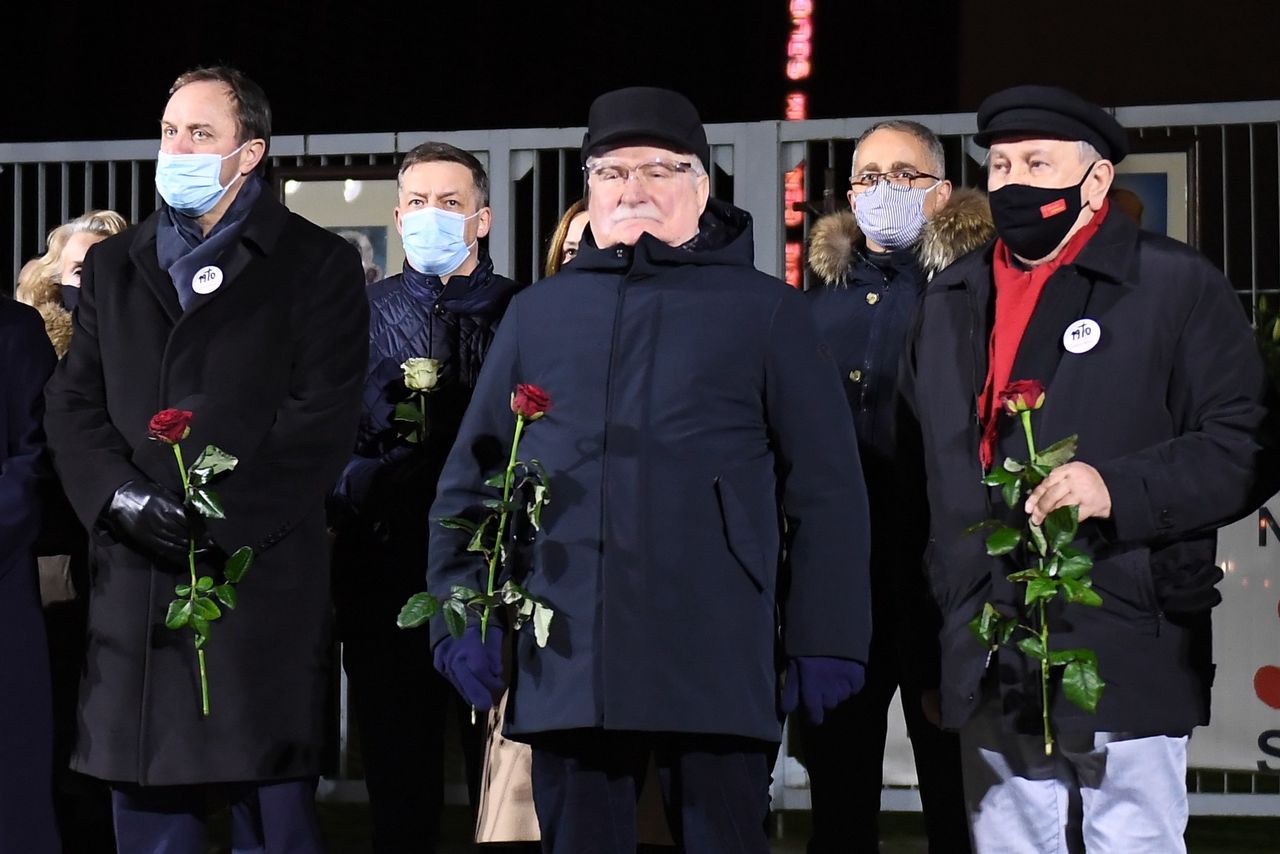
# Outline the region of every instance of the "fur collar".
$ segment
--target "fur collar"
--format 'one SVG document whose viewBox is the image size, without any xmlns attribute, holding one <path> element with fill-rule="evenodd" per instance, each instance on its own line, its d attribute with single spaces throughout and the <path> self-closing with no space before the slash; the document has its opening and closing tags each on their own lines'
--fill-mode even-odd
<svg viewBox="0 0 1280 854">
<path fill-rule="evenodd" d="M 19 289 L 17 296 L 19 300 L 37 309 L 43 318 L 47 334 L 59 359 L 65 355 L 69 347 L 72 333 L 71 313 L 64 307 L 61 294 L 61 284 L 47 280 Z"/>
<path fill-rule="evenodd" d="M 963 255 L 985 244 L 995 236 L 986 196 L 977 190 L 961 188 L 955 190 L 947 205 L 928 221 L 915 251 L 926 276 L 931 277 Z M 866 244 L 851 210 L 822 216 L 810 231 L 808 261 L 811 268 L 828 286 L 842 282 L 853 267 L 856 251 Z"/>
</svg>

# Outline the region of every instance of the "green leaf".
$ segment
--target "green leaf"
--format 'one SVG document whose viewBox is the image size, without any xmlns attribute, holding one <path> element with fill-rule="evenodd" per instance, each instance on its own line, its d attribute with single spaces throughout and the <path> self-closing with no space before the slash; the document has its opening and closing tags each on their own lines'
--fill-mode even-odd
<svg viewBox="0 0 1280 854">
<path fill-rule="evenodd" d="M 549 632 L 551 623 L 554 616 L 554 611 L 543 603 L 534 601 L 533 622 L 535 634 L 535 641 L 538 647 L 545 647 L 549 639 Z"/>
<path fill-rule="evenodd" d="M 1034 635 L 1029 637 L 1024 638 L 1018 642 L 1017 646 L 1023 653 L 1032 658 L 1043 662 L 1045 657 L 1044 652 L 1044 648 L 1039 637 Z"/>
<path fill-rule="evenodd" d="M 1010 552 L 1022 541 L 1022 533 L 1018 530 L 1004 525 L 988 536 L 986 543 L 987 553 L 992 556 L 1004 555 Z"/>
<path fill-rule="evenodd" d="M 506 481 L 506 472 L 504 470 L 493 475 L 484 481 L 485 485 L 496 488 L 504 488 Z"/>
<path fill-rule="evenodd" d="M 1008 581 L 1019 583 L 1024 583 L 1035 579 L 1039 579 L 1045 577 L 1044 573 L 1037 567 L 1033 567 L 1027 569 L 1021 570 L 1006 576 Z"/>
<path fill-rule="evenodd" d="M 217 519 L 225 519 L 225 514 L 219 500 L 215 494 L 201 486 L 192 486 L 190 493 L 191 504 L 198 513 L 206 518 Z"/>
<path fill-rule="evenodd" d="M 1029 605 L 1043 599 L 1050 599 L 1056 594 L 1059 584 L 1058 580 L 1046 577 L 1033 579 L 1028 582 L 1025 597 L 1025 604 Z"/>
<path fill-rule="evenodd" d="M 206 618 L 197 613 L 192 613 L 190 620 L 190 624 L 197 636 L 197 648 L 203 648 L 203 640 L 208 636 L 210 627 L 209 622 Z"/>
<path fill-rule="evenodd" d="M 1068 578 L 1063 578 L 1062 585 L 1065 598 L 1070 603 L 1079 604 L 1097 608 L 1103 603 L 1099 594 L 1092 590 L 1086 581 Z"/>
<path fill-rule="evenodd" d="M 197 597 L 193 602 L 193 618 L 197 616 L 209 621 L 215 620 L 221 617 L 222 613 L 217 604 L 207 597 Z"/>
<path fill-rule="evenodd" d="M 214 584 L 212 577 L 206 576 L 202 576 L 197 580 L 196 589 L 198 592 L 205 593 L 209 592 L 213 588 Z"/>
<path fill-rule="evenodd" d="M 1028 483 L 1033 486 L 1038 485 L 1051 471 L 1050 467 L 1037 463 L 1030 463 L 1027 468 L 1026 475 Z"/>
<path fill-rule="evenodd" d="M 484 540 L 491 525 L 495 522 L 495 516 L 488 516 L 483 521 L 474 531 L 472 538 L 467 547 L 467 551 L 487 553 L 491 545 Z"/>
<path fill-rule="evenodd" d="M 425 413 L 421 410 L 414 403 L 407 401 L 403 401 L 395 405 L 392 420 L 395 421 L 420 427 L 425 426 L 426 420 Z"/>
<path fill-rule="evenodd" d="M 1084 577 L 1092 569 L 1093 561 L 1089 556 L 1078 550 L 1065 546 L 1059 553 L 1059 561 L 1058 572 L 1059 576 L 1065 579 L 1078 579 Z"/>
<path fill-rule="evenodd" d="M 453 585 L 450 590 L 450 595 L 452 599 L 456 599 L 464 601 L 469 601 L 484 596 L 481 592 L 475 589 L 462 585 Z"/>
<path fill-rule="evenodd" d="M 1058 552 L 1064 547 L 1068 546 L 1074 540 L 1078 527 L 1078 505 L 1068 505 L 1054 510 L 1045 517 L 1043 527 L 1051 551 Z"/>
<path fill-rule="evenodd" d="M 1074 661 L 1086 661 L 1093 662 L 1096 666 L 1096 655 L 1093 651 L 1086 648 L 1074 648 L 1070 649 L 1053 651 L 1050 654 L 1049 662 L 1051 666 L 1064 665 Z"/>
<path fill-rule="evenodd" d="M 995 627 L 998 623 L 1001 616 L 992 604 L 988 602 L 984 606 L 980 614 L 970 621 L 969 627 L 973 634 L 987 646 L 993 645 Z"/>
<path fill-rule="evenodd" d="M 1004 484 L 1001 490 L 1002 499 L 1006 505 L 1011 508 L 1015 508 L 1021 494 L 1022 484 L 1020 479 L 1015 478 Z"/>
<path fill-rule="evenodd" d="M 253 549 L 248 546 L 242 546 L 229 557 L 223 569 L 223 573 L 228 582 L 235 584 L 239 584 L 252 564 L 254 557 Z"/>
<path fill-rule="evenodd" d="M 995 527 L 1001 526 L 1003 523 L 996 519 L 987 519 L 970 526 L 961 532 L 961 536 L 968 536 L 983 530 Z"/>
<path fill-rule="evenodd" d="M 982 480 L 983 484 L 989 486 L 1002 486 L 1019 480 L 1018 476 L 1005 468 L 993 468 Z"/>
<path fill-rule="evenodd" d="M 213 445 L 208 445 L 191 466 L 189 472 L 189 479 L 193 485 L 202 486 L 217 475 L 234 469 L 238 463 L 238 459 Z"/>
<path fill-rule="evenodd" d="M 179 584 L 175 587 L 175 594 L 180 597 L 189 597 L 192 588 L 190 584 L 185 583 Z"/>
<path fill-rule="evenodd" d="M 444 601 L 442 605 L 443 615 L 449 633 L 456 639 L 461 638 L 465 631 L 467 621 L 464 604 L 460 600 L 451 598 Z"/>
<path fill-rule="evenodd" d="M 1032 549 L 1041 556 L 1045 556 L 1048 551 L 1048 546 L 1042 526 L 1028 521 Z"/>
<path fill-rule="evenodd" d="M 1075 455 L 1078 443 L 1078 435 L 1073 435 L 1054 443 L 1037 454 L 1037 462 L 1041 465 L 1053 469 L 1071 460 Z"/>
<path fill-rule="evenodd" d="M 439 601 L 428 592 L 419 592 L 410 597 L 402 608 L 397 618 L 397 626 L 402 629 L 414 628 L 425 623 L 440 610 Z"/>
<path fill-rule="evenodd" d="M 231 584 L 223 584 L 214 587 L 212 592 L 223 604 L 226 608 L 234 610 L 237 603 L 237 595 L 234 588 Z"/>
<path fill-rule="evenodd" d="M 1063 691 L 1068 700 L 1085 711 L 1095 713 L 1105 686 L 1097 667 L 1096 660 L 1082 660 L 1078 658 L 1066 665 L 1062 678 Z"/>
<path fill-rule="evenodd" d="M 449 529 L 462 530 L 466 532 L 474 534 L 478 527 L 476 523 L 461 517 L 442 517 L 435 521 L 442 526 Z"/>
<path fill-rule="evenodd" d="M 1018 625 L 1018 620 L 1015 618 L 1007 618 L 1000 621 L 997 636 L 1000 644 L 1007 644 Z"/>
<path fill-rule="evenodd" d="M 550 502 L 550 490 L 545 484 L 537 483 L 533 489 L 533 497 L 526 510 L 529 519 L 535 531 L 541 531 L 541 515 L 543 507 Z"/>
<path fill-rule="evenodd" d="M 1005 470 L 1012 473 L 1019 473 L 1025 470 L 1025 466 L 1023 463 L 1012 458 L 1007 458 L 1003 461 L 1002 468 Z"/>
<path fill-rule="evenodd" d="M 165 623 L 167 628 L 175 630 L 183 628 L 187 625 L 192 613 L 192 608 L 190 600 L 182 599 L 171 602 L 166 616 Z"/>
<path fill-rule="evenodd" d="M 499 593 L 500 600 L 504 604 L 514 604 L 529 598 L 529 592 L 512 580 L 508 579 L 504 584 Z"/>
<path fill-rule="evenodd" d="M 205 633 L 196 635 L 194 644 L 196 649 L 200 650 L 204 648 L 208 640 L 208 627 L 206 622 L 205 627 Z"/>
</svg>

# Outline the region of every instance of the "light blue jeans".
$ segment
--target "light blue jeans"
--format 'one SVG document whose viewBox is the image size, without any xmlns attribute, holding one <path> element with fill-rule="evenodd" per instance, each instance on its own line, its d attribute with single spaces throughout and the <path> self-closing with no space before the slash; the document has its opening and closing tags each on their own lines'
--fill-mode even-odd
<svg viewBox="0 0 1280 854">
<path fill-rule="evenodd" d="M 1045 756 L 1043 737 L 1008 733 L 1000 717 L 998 701 L 987 700 L 960 732 L 965 797 L 974 851 L 981 854 L 1186 854 L 1184 835 L 1188 813 L 1185 778 L 1187 737 L 1152 736 L 1138 737 L 1123 733 L 1083 733 L 1058 736 L 1052 756 Z"/>
</svg>

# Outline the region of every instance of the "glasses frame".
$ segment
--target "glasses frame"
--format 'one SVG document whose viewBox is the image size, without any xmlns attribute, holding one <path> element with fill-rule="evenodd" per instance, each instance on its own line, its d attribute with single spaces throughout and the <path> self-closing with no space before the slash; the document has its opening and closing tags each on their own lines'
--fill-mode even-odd
<svg viewBox="0 0 1280 854">
<path fill-rule="evenodd" d="M 856 195 L 870 191 L 880 184 L 886 182 L 891 189 L 901 191 L 914 189 L 914 181 L 923 178 L 932 179 L 936 184 L 941 182 L 942 178 L 913 169 L 898 169 L 882 172 L 869 172 L 849 177 L 851 191 Z M 888 177 L 892 175 L 911 175 L 904 185 L 897 185 Z M 860 178 L 875 178 L 870 184 L 857 183 Z"/>
<path fill-rule="evenodd" d="M 634 177 L 642 186 L 650 186 L 649 179 L 645 178 L 640 170 L 644 167 L 657 165 L 671 169 L 675 174 L 687 174 L 694 169 L 693 162 L 672 160 L 665 158 L 657 157 L 642 162 L 630 165 L 599 160 L 592 158 L 582 167 L 586 178 L 590 181 L 594 180 L 597 186 L 607 187 L 615 184 L 614 180 L 601 181 L 596 173 L 599 168 L 616 168 L 624 171 L 624 177 L 616 183 L 618 187 L 625 187 Z"/>
</svg>

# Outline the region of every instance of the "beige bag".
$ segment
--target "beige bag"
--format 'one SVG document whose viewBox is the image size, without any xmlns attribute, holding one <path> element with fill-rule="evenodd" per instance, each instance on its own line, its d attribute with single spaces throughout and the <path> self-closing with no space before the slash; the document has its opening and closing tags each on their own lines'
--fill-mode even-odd
<svg viewBox="0 0 1280 854">
<path fill-rule="evenodd" d="M 481 843 L 531 842 L 540 840 L 540 831 L 533 802 L 531 779 L 531 748 L 526 744 L 506 739 L 502 734 L 508 691 L 504 693 L 496 708 L 490 711 L 488 737 L 481 779 L 475 841 Z M 642 844 L 674 846 L 666 821 L 654 764 L 652 760 L 637 807 L 638 839 Z"/>
<path fill-rule="evenodd" d="M 56 555 L 54 556 L 41 556 L 37 558 L 40 594 L 42 606 L 47 607 L 52 605 L 75 600 L 77 593 L 71 572 L 71 555 Z"/>
</svg>

